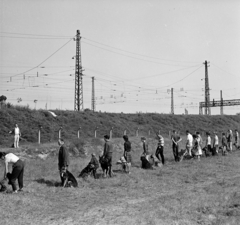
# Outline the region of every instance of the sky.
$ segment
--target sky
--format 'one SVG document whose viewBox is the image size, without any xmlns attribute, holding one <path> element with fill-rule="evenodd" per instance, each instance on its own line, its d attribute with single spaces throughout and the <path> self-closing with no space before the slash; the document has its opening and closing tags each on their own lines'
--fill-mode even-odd
<svg viewBox="0 0 240 225">
<path fill-rule="evenodd" d="M 75 92 L 75 77 L 76 33 L 80 29 L 81 60 L 83 69 L 83 109 L 91 109 L 93 78 L 94 76 L 95 109 L 98 111 L 131 113 L 142 112 L 171 113 L 171 87 L 173 89 L 174 114 L 184 114 L 186 109 L 189 114 L 199 114 L 199 102 L 204 102 L 205 74 L 205 68 L 204 61 L 208 62 L 208 70 L 210 94 L 210 100 L 220 100 L 220 91 L 222 90 L 224 100 L 240 99 L 240 15 L 240 2 L 236 0 L 203 0 L 199 1 L 183 0 L 87 0 L 20 0 L 0 0 L 0 95 L 7 96 L 7 101 L 15 105 L 27 105 L 31 108 L 52 110 L 56 109 L 69 110 L 74 110 Z M 224 107 L 224 114 L 235 114 L 240 112 L 240 106 Z M 213 115 L 220 114 L 220 108 L 210 108 Z"/>
</svg>

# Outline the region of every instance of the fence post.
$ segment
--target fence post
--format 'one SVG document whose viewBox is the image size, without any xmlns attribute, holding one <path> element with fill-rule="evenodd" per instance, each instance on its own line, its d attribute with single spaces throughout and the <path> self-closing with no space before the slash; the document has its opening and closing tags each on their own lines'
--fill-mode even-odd
<svg viewBox="0 0 240 225">
<path fill-rule="evenodd" d="M 96 127 L 94 131 L 94 136 L 96 139 L 97 135 L 97 131 L 98 127 Z"/>
<path fill-rule="evenodd" d="M 150 137 L 151 132 L 149 128 L 148 134 Z"/>
<path fill-rule="evenodd" d="M 60 140 L 61 136 L 62 127 L 60 127 L 59 132 L 59 138 Z"/>
<path fill-rule="evenodd" d="M 171 138 L 171 131 L 169 131 L 169 138 Z"/>
<path fill-rule="evenodd" d="M 160 134 L 160 129 L 158 132 L 159 136 Z"/>
<path fill-rule="evenodd" d="M 127 131 L 126 133 L 126 128 L 123 133 L 123 135 L 126 135 Z"/>
<path fill-rule="evenodd" d="M 77 135 L 78 135 L 78 140 L 80 137 L 80 133 L 81 127 L 79 127 Z"/>
<path fill-rule="evenodd" d="M 39 125 L 38 134 L 38 144 L 42 143 L 41 142 L 41 131 L 42 127 L 43 126 Z"/>
<path fill-rule="evenodd" d="M 110 131 L 110 139 L 112 139 L 112 138 L 113 126 Z"/>
</svg>

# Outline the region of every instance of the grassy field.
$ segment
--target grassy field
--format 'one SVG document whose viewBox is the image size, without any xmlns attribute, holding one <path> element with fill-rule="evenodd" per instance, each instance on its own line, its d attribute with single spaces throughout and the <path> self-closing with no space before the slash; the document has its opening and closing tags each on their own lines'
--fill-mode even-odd
<svg viewBox="0 0 240 225">
<path fill-rule="evenodd" d="M 23 146 L 15 153 L 22 157 L 26 163 L 24 182 L 25 186 L 24 192 L 15 194 L 5 193 L 0 193 L 1 200 L 0 205 L 0 224 L 9 225 L 45 224 L 58 225 L 70 224 L 113 225 L 121 224 L 178 225 L 192 225 L 229 224 L 240 225 L 240 150 L 226 156 L 202 157 L 201 161 L 193 160 L 185 160 L 180 163 L 174 162 L 169 140 L 166 140 L 165 151 L 166 165 L 152 170 L 144 170 L 140 168 L 140 157 L 142 150 L 139 138 L 130 138 L 133 148 L 133 165 L 131 174 L 124 174 L 116 163 L 123 151 L 123 139 L 113 139 L 115 147 L 114 158 L 114 166 L 115 176 L 111 178 L 100 178 L 95 180 L 91 177 L 85 180 L 78 178 L 79 188 L 63 188 L 59 186 L 60 179 L 57 168 L 57 154 L 58 146 L 54 144 Z M 89 141 L 87 149 L 88 156 L 84 158 L 72 156 L 70 170 L 76 177 L 89 161 L 91 152 L 99 153 L 102 148 L 103 141 L 93 142 Z M 37 155 L 43 151 L 50 154 L 45 160 L 40 159 Z M 153 153 L 156 147 L 156 140 L 150 138 L 149 143 Z M 14 152 L 14 149 L 1 148 L 1 150 Z M 3 171 L 3 163 L 1 163 L 1 171 Z M 100 168 L 97 174 L 101 174 Z"/>
</svg>

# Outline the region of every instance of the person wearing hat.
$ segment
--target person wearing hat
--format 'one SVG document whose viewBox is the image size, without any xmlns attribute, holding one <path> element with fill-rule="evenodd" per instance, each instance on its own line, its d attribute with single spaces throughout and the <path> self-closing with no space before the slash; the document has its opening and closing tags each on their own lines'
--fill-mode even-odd
<svg viewBox="0 0 240 225">
<path fill-rule="evenodd" d="M 214 132 L 213 147 L 212 155 L 214 155 L 218 154 L 219 140 L 218 135 L 217 137 L 217 132 Z"/>
<path fill-rule="evenodd" d="M 5 164 L 4 177 L 4 179 L 8 178 L 9 180 L 9 184 L 13 185 L 12 186 L 13 193 L 17 193 L 18 191 L 22 191 L 23 185 L 24 166 L 24 162 L 17 156 L 15 154 L 11 153 L 0 152 L 0 159 L 4 160 Z M 12 173 L 9 173 L 9 169 L 7 165 L 12 164 Z M 16 180 L 18 180 L 19 189 L 17 191 Z"/>
<path fill-rule="evenodd" d="M 124 142 L 124 154 L 123 154 L 126 161 L 126 172 L 129 173 L 130 173 L 131 164 L 132 160 L 131 151 L 131 142 L 129 140 L 127 135 L 125 135 L 123 136 Z"/>
</svg>

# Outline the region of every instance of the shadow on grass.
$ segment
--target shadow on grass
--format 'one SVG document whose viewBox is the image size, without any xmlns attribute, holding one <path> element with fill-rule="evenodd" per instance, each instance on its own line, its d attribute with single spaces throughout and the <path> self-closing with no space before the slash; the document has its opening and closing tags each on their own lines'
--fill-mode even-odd
<svg viewBox="0 0 240 225">
<path fill-rule="evenodd" d="M 61 182 L 59 182 L 51 180 L 47 180 L 43 178 L 39 178 L 41 179 L 37 179 L 35 180 L 36 182 L 41 184 L 45 184 L 50 187 L 60 187 L 61 186 Z"/>
</svg>

